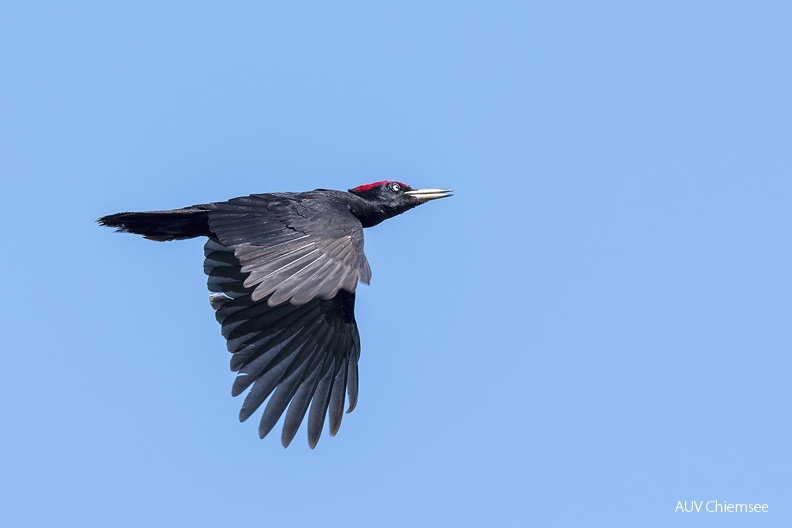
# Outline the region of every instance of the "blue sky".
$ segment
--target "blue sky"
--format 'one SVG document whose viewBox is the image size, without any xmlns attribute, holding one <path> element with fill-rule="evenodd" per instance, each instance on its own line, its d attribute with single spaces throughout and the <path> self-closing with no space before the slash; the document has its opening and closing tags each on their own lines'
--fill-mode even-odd
<svg viewBox="0 0 792 528">
<path fill-rule="evenodd" d="M 697 526 L 789 526 L 792 519 L 790 396 L 792 294 L 790 233 L 792 192 L 791 7 L 787 2 L 401 2 L 395 3 L 33 2 L 4 5 L 0 19 L 0 151 L 4 292 L 2 325 L 0 522 L 6 526 Z M 259 441 L 254 420 L 239 425 L 225 345 L 209 304 L 202 267 L 202 240 L 160 244 L 98 228 L 94 219 L 117 211 L 173 208 L 259 192 L 348 187 L 384 179 L 455 190 L 455 197 L 423 206 L 366 232 L 366 251 L 373 270 L 372 285 L 358 289 L 357 312 L 362 342 L 360 403 L 333 439 L 326 432 L 315 451 L 308 450 L 304 429 L 286 451 L 276 435 Z M 766 514 L 674 514 L 677 500 L 768 503 Z"/>
</svg>

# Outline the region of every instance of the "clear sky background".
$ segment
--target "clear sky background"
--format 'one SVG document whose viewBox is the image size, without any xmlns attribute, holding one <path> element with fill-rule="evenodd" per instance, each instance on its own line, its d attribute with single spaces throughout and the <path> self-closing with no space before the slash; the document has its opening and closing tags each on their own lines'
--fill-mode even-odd
<svg viewBox="0 0 792 528">
<path fill-rule="evenodd" d="M 0 14 L 0 150 L 4 352 L 0 372 L 0 525 L 17 527 L 326 526 L 363 527 L 446 526 L 792 526 L 790 383 L 792 340 L 792 208 L 792 3 L 702 0 L 651 2 L 5 2 Z M 371 287 L 360 286 L 356 312 L 363 342 L 360 403 L 333 439 L 326 432 L 315 451 L 308 448 L 304 428 L 286 451 L 277 434 L 259 441 L 256 420 L 237 423 L 241 398 L 232 398 L 228 354 L 209 305 L 202 267 L 202 241 L 155 243 L 97 227 L 95 218 L 117 211 L 174 208 L 259 192 L 348 187 L 384 179 L 455 190 L 455 197 L 420 207 L 366 232 L 366 251 L 374 273 Z M 677 500 L 768 503 L 767 514 L 674 514 Z"/>
</svg>

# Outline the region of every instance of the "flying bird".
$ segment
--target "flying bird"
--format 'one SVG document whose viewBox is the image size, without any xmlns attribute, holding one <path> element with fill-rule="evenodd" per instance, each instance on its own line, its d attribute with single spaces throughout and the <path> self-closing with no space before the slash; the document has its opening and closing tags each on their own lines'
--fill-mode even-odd
<svg viewBox="0 0 792 528">
<path fill-rule="evenodd" d="M 358 364 L 361 343 L 354 314 L 355 292 L 358 282 L 369 283 L 372 273 L 365 255 L 363 228 L 371 227 L 428 201 L 451 196 L 450 189 L 416 189 L 397 181 L 379 181 L 343 191 L 319 189 L 313 191 L 255 194 L 220 202 L 163 211 L 117 213 L 100 218 L 98 223 L 160 242 L 206 236 L 204 270 L 208 277 L 211 303 L 231 354 L 231 370 L 237 373 L 231 392 L 234 397 L 249 389 L 240 412 L 240 421 L 245 421 L 269 398 L 259 423 L 259 436 L 264 439 L 285 412 L 281 438 L 284 448 L 290 444 L 307 412 L 308 445 L 315 448 L 328 415 L 331 435 L 337 434 L 348 394 L 348 413 L 356 407 L 358 396 Z"/>
</svg>

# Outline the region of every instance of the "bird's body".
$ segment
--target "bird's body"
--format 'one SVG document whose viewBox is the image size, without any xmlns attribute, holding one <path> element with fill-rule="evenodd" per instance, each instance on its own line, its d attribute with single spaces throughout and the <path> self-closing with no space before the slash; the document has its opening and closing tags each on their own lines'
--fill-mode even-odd
<svg viewBox="0 0 792 528">
<path fill-rule="evenodd" d="M 357 403 L 360 342 L 354 315 L 355 291 L 358 281 L 369 283 L 372 274 L 363 250 L 363 230 L 429 200 L 450 196 L 450 191 L 438 189 L 414 190 L 402 183 L 384 181 L 357 187 L 346 192 L 323 189 L 299 193 L 267 193 L 168 211 L 114 214 L 99 219 L 99 223 L 159 241 L 207 236 L 204 267 L 211 293 L 210 299 L 232 355 L 231 369 L 238 373 L 231 392 L 235 396 L 250 388 L 240 413 L 240 420 L 245 420 L 269 397 L 258 431 L 263 439 L 286 411 L 281 443 L 289 445 L 307 412 L 309 445 L 316 446 L 327 414 L 333 436 L 340 426 L 345 399 L 348 393 L 350 413 Z"/>
</svg>

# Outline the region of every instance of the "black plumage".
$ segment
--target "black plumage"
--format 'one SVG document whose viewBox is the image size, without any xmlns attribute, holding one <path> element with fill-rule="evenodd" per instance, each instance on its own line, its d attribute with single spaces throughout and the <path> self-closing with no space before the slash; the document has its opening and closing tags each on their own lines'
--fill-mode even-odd
<svg viewBox="0 0 792 528">
<path fill-rule="evenodd" d="M 258 431 L 262 438 L 270 432 L 285 411 L 281 444 L 289 446 L 307 412 L 309 446 L 316 447 L 327 415 L 332 436 L 339 430 L 347 394 L 349 399 L 348 413 L 354 409 L 358 399 L 358 361 L 360 354 L 360 339 L 354 315 L 355 291 L 358 281 L 369 283 L 372 274 L 363 250 L 363 230 L 430 200 L 450 196 L 450 191 L 441 189 L 414 190 L 401 182 L 382 181 L 357 187 L 347 192 L 321 189 L 307 192 L 258 194 L 168 211 L 112 214 L 99 219 L 98 223 L 158 241 L 175 240 L 206 236 L 204 270 L 207 275 L 211 303 L 232 356 L 231 370 L 238 373 L 231 392 L 234 397 L 249 389 L 240 412 L 240 421 L 246 420 L 267 400 Z"/>
</svg>

